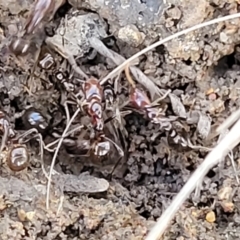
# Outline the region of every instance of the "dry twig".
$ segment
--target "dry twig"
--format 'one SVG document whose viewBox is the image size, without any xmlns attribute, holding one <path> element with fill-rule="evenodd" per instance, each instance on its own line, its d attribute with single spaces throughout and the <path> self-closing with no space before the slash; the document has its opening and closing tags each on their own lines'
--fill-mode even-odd
<svg viewBox="0 0 240 240">
<path fill-rule="evenodd" d="M 233 127 L 229 132 L 219 143 L 214 149 L 210 152 L 202 163 L 195 171 L 181 190 L 170 205 L 161 216 L 158 220 L 156 224 L 150 232 L 146 239 L 147 240 L 159 240 L 162 235 L 172 219 L 174 218 L 175 214 L 184 202 L 195 188 L 198 183 L 202 180 L 209 170 L 223 160 L 226 155 L 237 145 L 239 144 L 240 140 L 240 135 L 235 133 L 240 131 L 240 119 Z"/>
<path fill-rule="evenodd" d="M 240 17 L 240 13 L 235 13 L 237 14 L 233 14 L 218 18 L 219 19 L 214 19 L 194 26 L 187 29 L 185 29 L 175 34 L 169 36 L 145 48 L 126 60 L 122 63 L 116 68 L 107 75 L 102 81 L 103 82 L 107 81 L 107 79 L 111 79 L 115 76 L 120 72 L 122 72 L 127 64 L 131 65 L 130 63 L 132 62 L 142 55 L 151 50 L 165 43 L 174 39 L 175 38 L 179 37 L 188 33 L 199 29 L 207 26 L 215 24 L 221 22 Z M 99 50 L 100 52 L 100 49 L 96 49 Z M 138 79 L 137 76 L 136 79 Z"/>
<path fill-rule="evenodd" d="M 51 38 L 46 38 L 45 42 L 46 42 L 47 45 L 53 49 L 64 58 L 67 59 L 67 60 L 75 72 L 86 79 L 89 77 L 81 70 L 81 69 L 77 64 L 75 60 L 73 55 L 69 52 L 68 51 L 64 46 L 61 46 L 57 44 L 52 42 Z"/>
<path fill-rule="evenodd" d="M 62 135 L 62 137 L 59 141 L 53 157 L 50 169 L 50 173 L 49 174 L 47 187 L 46 204 L 46 208 L 49 209 L 49 200 L 50 192 L 51 180 L 51 176 L 53 172 L 53 170 L 58 153 L 65 136 L 70 126 L 79 112 L 80 112 L 80 108 L 78 108 L 70 120 L 65 129 Z"/>
<path fill-rule="evenodd" d="M 210 169 L 221 161 L 228 153 L 231 150 L 240 142 L 240 136 L 235 133 L 240 131 L 240 120 L 239 120 L 224 139 L 209 153 L 203 163 L 199 166 L 170 205 L 165 211 L 159 219 L 154 227 L 147 236 L 146 240 L 158 240 L 162 235 L 177 211 L 184 202 L 195 188 L 197 184 L 199 184 Z M 184 30 L 172 35 L 149 46 L 131 57 L 124 62 L 107 75 L 102 81 L 113 77 L 124 69 L 126 65 L 131 63 L 134 60 L 143 54 L 175 38 L 179 37 L 188 33 L 207 26 L 224 21 L 240 17 L 240 13 L 238 13 L 215 19 L 211 20 L 192 27 Z M 239 111 L 226 120 L 226 124 L 223 124 L 219 129 L 227 128 L 239 115 Z"/>
<path fill-rule="evenodd" d="M 163 95 L 167 92 L 164 90 L 162 90 L 153 82 L 138 68 L 134 66 L 128 66 L 131 71 L 135 79 L 149 91 L 151 95 L 152 100 L 153 99 L 155 94 L 158 95 Z M 92 47 L 96 50 L 102 55 L 110 59 L 118 66 L 118 65 L 122 65 L 126 60 L 122 56 L 115 52 L 109 49 L 97 38 L 92 38 L 89 40 Z M 102 85 L 110 78 L 106 77 L 100 81 L 101 85 Z M 124 70 L 125 66 L 123 69 Z"/>
</svg>

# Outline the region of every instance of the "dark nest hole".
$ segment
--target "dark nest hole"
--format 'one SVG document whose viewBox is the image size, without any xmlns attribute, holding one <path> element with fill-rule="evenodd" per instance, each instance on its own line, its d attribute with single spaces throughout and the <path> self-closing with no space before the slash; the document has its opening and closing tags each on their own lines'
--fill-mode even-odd
<svg viewBox="0 0 240 240">
<path fill-rule="evenodd" d="M 216 66 L 214 66 L 214 71 L 217 76 L 221 77 L 225 75 L 226 71 L 230 69 L 233 70 L 240 70 L 240 45 L 236 45 L 238 46 L 235 46 L 234 52 L 231 54 L 224 56 L 218 60 L 218 62 Z"/>
</svg>

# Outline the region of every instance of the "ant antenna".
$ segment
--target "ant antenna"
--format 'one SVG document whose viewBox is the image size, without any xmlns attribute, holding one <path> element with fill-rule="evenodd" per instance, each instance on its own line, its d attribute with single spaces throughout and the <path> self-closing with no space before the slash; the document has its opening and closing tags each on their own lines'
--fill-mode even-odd
<svg viewBox="0 0 240 240">
<path fill-rule="evenodd" d="M 128 81 L 132 86 L 134 88 L 136 88 L 136 85 L 130 74 L 129 67 L 129 65 L 126 65 L 125 70 L 125 74 Z"/>
</svg>

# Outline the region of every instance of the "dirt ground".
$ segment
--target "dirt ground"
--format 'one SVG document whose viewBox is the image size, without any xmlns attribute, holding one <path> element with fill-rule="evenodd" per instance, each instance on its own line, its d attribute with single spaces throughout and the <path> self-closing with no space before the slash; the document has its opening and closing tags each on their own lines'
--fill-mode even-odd
<svg viewBox="0 0 240 240">
<path fill-rule="evenodd" d="M 118 129 L 115 120 L 107 123 L 106 134 L 123 149 L 125 155 L 112 175 L 111 173 L 119 158 L 118 152 L 112 144 L 110 154 L 106 159 L 97 160 L 87 156 L 80 156 L 78 146 L 69 146 L 67 141 L 62 146 L 58 155 L 51 187 L 50 208 L 46 210 L 46 190 L 47 180 L 42 170 L 39 154 L 39 142 L 33 139 L 27 144 L 31 158 L 28 168 L 20 172 L 12 172 L 6 163 L 7 159 L 7 149 L 1 153 L 0 198 L 0 240 L 23 239 L 71 239 L 132 240 L 143 239 L 164 210 L 208 153 L 202 150 L 184 148 L 171 142 L 167 132 L 145 118 L 142 114 L 133 111 L 122 118 L 122 123 Z M 237 0 L 202 0 L 198 1 L 188 0 L 179 1 L 169 0 L 167 4 L 162 1 L 153 0 L 145 1 L 114 1 L 70 0 L 67 4 L 60 8 L 53 20 L 44 28 L 50 43 L 63 44 L 62 38 L 66 37 L 65 48 L 77 58 L 77 62 L 88 76 L 92 75 L 101 79 L 122 61 L 120 56 L 127 58 L 152 43 L 180 30 L 214 18 L 238 12 L 240 7 Z M 160 89 L 171 90 L 172 96 L 177 96 L 184 108 L 178 115 L 187 115 L 186 119 L 179 121 L 186 131 L 191 141 L 195 145 L 211 148 L 217 143 L 219 137 L 213 137 L 214 130 L 228 116 L 240 107 L 239 95 L 240 77 L 240 18 L 201 29 L 167 43 L 140 57 L 137 67 Z M 63 133 L 66 123 L 66 115 L 63 103 L 67 96 L 63 94 L 62 83 L 56 82 L 53 77 L 54 71 L 46 70 L 34 65 L 37 61 L 33 50 L 28 56 L 18 59 L 8 51 L 7 46 L 11 38 L 19 34 L 34 0 L 0 0 L 0 44 L 1 48 L 0 67 L 0 98 L 1 110 L 6 112 L 13 127 L 19 134 L 29 129 L 24 116 L 20 114 L 30 106 L 43 115 L 48 125 L 47 131 L 43 132 L 44 144 L 50 143 Z M 181 208 L 162 239 L 207 239 L 227 239 L 231 240 L 240 238 L 240 192 L 236 176 L 230 158 L 226 158 L 224 162 L 210 171 L 204 179 L 201 187 L 194 192 Z M 89 39 L 94 37 L 101 40 L 107 48 L 119 54 L 117 60 L 110 59 L 99 53 L 102 48 L 96 49 Z M 129 85 L 123 72 L 119 80 L 118 96 L 121 103 L 127 102 Z M 161 101 L 161 107 L 167 107 L 166 116 L 174 116 L 177 112 L 170 96 Z M 57 63 L 55 70 L 63 69 L 67 71 L 72 68 L 51 47 L 51 51 Z M 90 122 L 82 111 L 73 123 L 74 127 Z M 48 170 L 54 153 L 44 150 L 44 167 Z M 239 146 L 232 152 L 238 174 L 240 154 Z M 203 126 L 208 124 L 211 118 L 211 131 L 206 133 Z M 41 47 L 49 50 L 49 46 L 42 45 L 41 38 L 37 34 L 34 40 L 41 42 Z M 77 108 L 70 104 L 69 110 L 71 117 Z M 80 86 L 79 82 L 73 80 L 72 84 Z"/>
</svg>

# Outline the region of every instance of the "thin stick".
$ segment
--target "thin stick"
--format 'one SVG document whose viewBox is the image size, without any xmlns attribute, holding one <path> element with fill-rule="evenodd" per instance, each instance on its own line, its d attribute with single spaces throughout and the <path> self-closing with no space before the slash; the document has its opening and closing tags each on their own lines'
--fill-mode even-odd
<svg viewBox="0 0 240 240">
<path fill-rule="evenodd" d="M 240 119 L 233 127 L 229 132 L 219 143 L 214 149 L 210 152 L 202 163 L 195 171 L 181 190 L 175 198 L 170 205 L 161 216 L 158 220 L 156 224 L 147 236 L 146 240 L 159 240 L 165 230 L 169 225 L 171 220 L 174 218 L 175 214 L 194 189 L 199 182 L 199 180 L 204 178 L 204 177 L 210 169 L 219 163 L 219 161 L 222 161 L 229 151 L 231 151 L 235 146 L 239 144 L 240 140 L 240 135 L 235 133 L 240 132 Z"/>
<path fill-rule="evenodd" d="M 240 118 L 240 109 L 238 109 L 238 110 L 231 114 L 231 116 L 224 121 L 216 130 L 216 131 L 218 134 L 221 133 L 231 127 L 233 124 L 234 123 Z"/>
<path fill-rule="evenodd" d="M 109 79 L 111 79 L 125 68 L 126 65 L 129 64 L 137 58 L 144 54 L 145 53 L 163 44 L 176 38 L 186 34 L 192 31 L 194 31 L 207 26 L 215 24 L 221 22 L 229 20 L 240 17 L 240 13 L 235 13 L 237 14 L 233 14 L 222 17 L 205 22 L 186 29 L 179 32 L 175 34 L 169 36 L 147 47 L 126 60 L 126 61 L 121 64 L 117 67 L 105 77 L 101 81 L 102 85 L 103 84 Z"/>
<path fill-rule="evenodd" d="M 167 92 L 166 90 L 166 93 L 161 97 L 157 99 L 151 103 L 151 106 L 155 106 L 156 105 L 161 101 L 166 98 L 169 94 L 170 92 L 171 94 L 171 92 L 170 88 Z"/>
<path fill-rule="evenodd" d="M 56 148 L 50 149 L 50 147 L 56 144 L 60 141 L 60 138 L 50 143 L 43 148 L 50 152 L 54 151 L 55 149 Z M 64 138 L 81 129 L 85 126 L 81 125 L 71 130 L 61 137 Z"/>
<path fill-rule="evenodd" d="M 53 49 L 59 54 L 66 59 L 70 64 L 75 72 L 79 74 L 81 76 L 87 79 L 88 77 L 81 69 L 77 64 L 72 54 L 67 51 L 68 50 L 63 47 L 65 46 L 61 46 L 52 42 L 51 38 L 46 38 L 45 42 L 46 42 L 47 45 Z"/>
<path fill-rule="evenodd" d="M 59 150 L 64 138 L 62 137 L 59 142 L 57 146 L 56 150 L 53 157 L 50 169 L 49 178 L 47 186 L 47 190 L 46 203 L 46 208 L 49 209 L 49 201 L 50 191 L 51 181 L 51 177 L 55 163 Z M 70 126 L 79 112 L 80 112 L 80 108 L 78 108 L 70 120 L 63 133 L 62 136 L 66 136 L 65 135 L 67 132 Z"/>
</svg>

